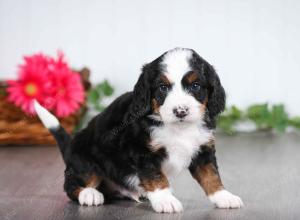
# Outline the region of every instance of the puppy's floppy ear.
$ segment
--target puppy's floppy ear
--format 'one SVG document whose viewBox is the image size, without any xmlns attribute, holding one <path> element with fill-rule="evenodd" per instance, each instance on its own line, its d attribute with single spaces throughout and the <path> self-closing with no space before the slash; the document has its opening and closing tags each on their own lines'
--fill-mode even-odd
<svg viewBox="0 0 300 220">
<path fill-rule="evenodd" d="M 131 116 L 130 117 L 135 119 L 139 118 L 148 114 L 151 108 L 150 106 L 151 90 L 150 86 L 151 76 L 151 71 L 150 64 L 145 64 L 142 69 L 142 73 L 134 87 L 133 94 L 133 98 L 129 111 Z"/>
<path fill-rule="evenodd" d="M 206 63 L 205 65 L 205 69 L 204 71 L 208 81 L 209 86 L 208 87 L 208 101 L 207 106 L 209 113 L 209 117 L 213 120 L 214 120 L 216 116 L 224 110 L 226 97 L 224 89 L 221 84 L 220 81 L 219 77 L 214 69 L 210 64 Z"/>
</svg>

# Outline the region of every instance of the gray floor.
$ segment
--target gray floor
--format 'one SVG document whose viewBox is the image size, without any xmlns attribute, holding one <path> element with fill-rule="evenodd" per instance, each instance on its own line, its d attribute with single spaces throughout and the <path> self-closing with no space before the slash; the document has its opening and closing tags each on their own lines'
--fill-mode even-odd
<svg viewBox="0 0 300 220">
<path fill-rule="evenodd" d="M 56 147 L 0 147 L 0 219 L 20 219 L 24 220 L 31 219 L 125 219 L 223 219 L 300 219 L 300 193 L 299 189 L 300 177 L 300 134 L 289 134 L 281 136 L 266 134 L 245 134 L 232 137 L 217 135 L 217 153 L 221 175 L 227 189 L 240 196 L 246 205 L 242 210 L 225 210 L 215 209 L 209 202 L 200 188 L 187 172 L 183 173 L 173 183 L 175 194 L 182 202 L 185 210 L 182 214 L 155 214 L 147 202 L 139 204 L 131 201 L 118 201 L 99 207 L 81 207 L 75 203 L 69 201 L 62 189 L 63 181 L 63 163 Z"/>
</svg>

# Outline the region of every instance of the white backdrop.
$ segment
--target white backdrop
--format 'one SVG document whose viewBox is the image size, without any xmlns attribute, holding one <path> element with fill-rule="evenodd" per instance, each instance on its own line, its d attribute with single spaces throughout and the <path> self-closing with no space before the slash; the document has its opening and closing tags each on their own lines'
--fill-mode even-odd
<svg viewBox="0 0 300 220">
<path fill-rule="evenodd" d="M 131 89 L 136 81 L 142 64 L 155 58 L 165 51 L 178 46 L 193 48 L 203 57 L 216 67 L 228 95 L 228 103 L 244 107 L 248 104 L 267 101 L 273 103 L 281 102 L 286 104 L 291 115 L 300 115 L 300 74 L 300 1 L 294 0 L 156 0 L 147 1 L 139 0 L 39 0 L 0 0 L 0 78 L 15 78 L 16 65 L 21 62 L 22 55 L 41 51 L 54 56 L 58 48 L 63 50 L 72 66 L 77 67 L 88 66 L 92 71 L 92 80 L 96 82 L 108 77 L 117 90 L 117 94 Z"/>
</svg>

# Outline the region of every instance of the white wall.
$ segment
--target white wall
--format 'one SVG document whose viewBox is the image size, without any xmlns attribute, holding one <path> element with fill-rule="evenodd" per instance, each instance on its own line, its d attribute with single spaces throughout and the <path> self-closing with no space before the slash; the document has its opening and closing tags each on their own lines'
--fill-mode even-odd
<svg viewBox="0 0 300 220">
<path fill-rule="evenodd" d="M 97 82 L 104 78 L 108 78 L 117 89 L 118 94 L 132 88 L 138 76 L 141 65 L 155 58 L 165 51 L 177 46 L 194 48 L 197 52 L 215 66 L 218 71 L 228 95 L 228 103 L 243 106 L 256 102 L 284 102 L 291 113 L 300 115 L 300 88 L 299 84 L 300 78 L 300 1 L 294 0 L 179 0 L 154 0 L 150 1 L 138 0 L 125 1 L 120 0 L 0 0 L 0 78 L 15 78 L 16 64 L 21 62 L 22 55 L 42 51 L 49 54 L 54 55 L 57 49 L 62 49 L 73 67 L 89 66 L 93 72 L 92 79 Z"/>
</svg>

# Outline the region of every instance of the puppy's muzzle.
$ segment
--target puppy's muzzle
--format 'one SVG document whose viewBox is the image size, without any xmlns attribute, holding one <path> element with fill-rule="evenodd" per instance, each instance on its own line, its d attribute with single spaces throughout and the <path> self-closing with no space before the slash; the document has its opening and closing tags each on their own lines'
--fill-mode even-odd
<svg viewBox="0 0 300 220">
<path fill-rule="evenodd" d="M 189 111 L 188 107 L 184 106 L 179 106 L 175 108 L 174 107 L 173 112 L 174 114 L 177 118 L 182 119 L 188 115 Z"/>
</svg>

